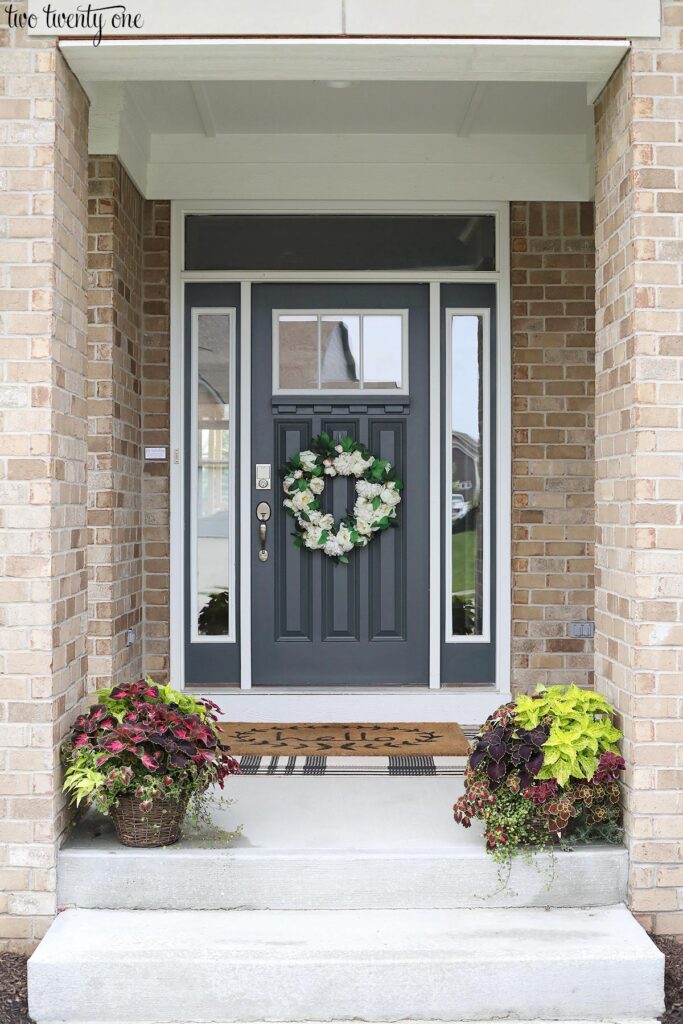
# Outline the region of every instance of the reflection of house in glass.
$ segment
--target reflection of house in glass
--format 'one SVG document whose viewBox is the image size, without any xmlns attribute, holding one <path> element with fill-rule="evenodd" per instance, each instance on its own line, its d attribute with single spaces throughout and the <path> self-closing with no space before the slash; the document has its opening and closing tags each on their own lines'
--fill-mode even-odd
<svg viewBox="0 0 683 1024">
<path fill-rule="evenodd" d="M 332 321 L 324 319 L 322 323 L 321 336 L 321 383 L 323 387 L 348 387 L 359 386 L 360 378 L 357 366 L 357 359 L 351 348 L 347 324 L 342 321 Z"/>
<path fill-rule="evenodd" d="M 452 494 L 461 494 L 468 505 L 478 504 L 480 500 L 481 477 L 480 464 L 480 441 L 465 433 L 460 431 L 452 431 Z"/>
</svg>

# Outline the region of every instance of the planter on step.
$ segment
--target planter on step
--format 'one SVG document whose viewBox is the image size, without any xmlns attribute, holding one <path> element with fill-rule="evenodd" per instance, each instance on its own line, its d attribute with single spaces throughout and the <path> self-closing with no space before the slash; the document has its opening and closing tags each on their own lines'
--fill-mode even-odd
<svg viewBox="0 0 683 1024">
<path fill-rule="evenodd" d="M 626 766 L 617 746 L 623 734 L 613 725 L 614 709 L 601 695 L 572 686 L 539 687 L 533 696 L 522 694 L 490 715 L 476 738 L 465 774 L 465 792 L 454 805 L 455 820 L 467 828 L 475 817 L 483 822 L 487 850 L 498 862 L 508 862 L 520 851 L 549 850 L 567 842 L 622 842 L 620 775 Z"/>
<path fill-rule="evenodd" d="M 124 846 L 146 848 L 172 845 L 179 840 L 189 798 L 185 796 L 179 800 L 156 799 L 151 801 L 151 806 L 146 806 L 147 802 L 133 796 L 121 796 L 116 806 L 111 808 L 110 813 L 118 839 Z"/>
<path fill-rule="evenodd" d="M 77 806 L 83 801 L 91 803 L 100 811 L 111 816 L 118 838 L 123 845 L 135 847 L 159 847 L 177 842 L 188 805 L 191 800 L 193 817 L 203 824 L 209 824 L 208 802 L 210 790 L 217 784 L 222 790 L 226 777 L 240 770 L 222 742 L 217 718 L 218 706 L 146 679 L 99 691 L 96 703 L 76 720 L 71 734 L 62 746 L 62 757 L 66 767 L 64 790 Z"/>
</svg>

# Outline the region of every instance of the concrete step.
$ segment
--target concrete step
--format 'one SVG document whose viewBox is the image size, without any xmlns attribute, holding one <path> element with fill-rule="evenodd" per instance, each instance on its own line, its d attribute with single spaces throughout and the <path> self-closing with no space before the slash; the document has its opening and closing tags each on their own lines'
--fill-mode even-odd
<svg viewBox="0 0 683 1024">
<path fill-rule="evenodd" d="M 485 851 L 477 822 L 468 832 L 453 824 L 451 806 L 463 787 L 461 780 L 445 778 L 239 778 L 230 783 L 238 802 L 226 812 L 216 812 L 217 821 L 228 830 L 242 823 L 243 834 L 229 848 L 213 848 L 185 839 L 175 846 L 156 850 L 132 850 L 117 843 L 110 821 L 94 815 L 81 822 L 60 853 L 58 868 L 58 905 L 97 909 L 184 910 L 252 909 L 256 910 L 431 909 L 530 907 L 585 907 L 618 904 L 626 898 L 627 853 L 617 847 L 577 847 L 575 851 L 516 861 L 508 881 Z"/>
<path fill-rule="evenodd" d="M 92 851 L 67 848 L 59 855 L 58 900 L 60 907 L 139 910 L 292 910 L 433 909 L 529 907 L 584 907 L 610 905 L 625 900 L 627 857 L 625 849 L 595 847 L 537 857 L 528 862 L 519 857 L 508 877 L 483 850 L 425 851 L 288 851 L 212 850 L 176 847 L 153 851 L 126 849 L 113 844 Z"/>
<path fill-rule="evenodd" d="M 663 1011 L 663 957 L 626 909 L 620 906 L 594 909 L 417 911 L 120 911 L 72 909 L 60 914 L 29 963 L 29 1011 L 36 1024 L 73 1021 L 82 1024 L 266 1021 L 425 1021 L 653 1019 Z"/>
</svg>

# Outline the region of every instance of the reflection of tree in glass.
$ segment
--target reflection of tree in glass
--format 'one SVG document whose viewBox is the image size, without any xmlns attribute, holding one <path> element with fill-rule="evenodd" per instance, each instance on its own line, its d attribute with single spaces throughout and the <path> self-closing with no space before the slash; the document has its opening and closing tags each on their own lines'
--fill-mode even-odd
<svg viewBox="0 0 683 1024">
<path fill-rule="evenodd" d="M 227 589 L 210 593 L 209 599 L 198 614 L 198 632 L 202 635 L 208 636 L 217 635 L 224 635 L 228 633 L 229 611 L 229 593 Z"/>
</svg>

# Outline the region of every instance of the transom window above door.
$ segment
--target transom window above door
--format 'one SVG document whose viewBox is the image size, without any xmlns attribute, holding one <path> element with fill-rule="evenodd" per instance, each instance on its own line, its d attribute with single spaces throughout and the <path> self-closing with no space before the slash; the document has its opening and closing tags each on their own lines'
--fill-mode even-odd
<svg viewBox="0 0 683 1024">
<path fill-rule="evenodd" d="M 408 394 L 407 338 L 408 334 L 408 310 L 354 311 L 315 310 L 291 311 L 273 312 L 273 393 L 345 393 L 349 392 Z"/>
</svg>

